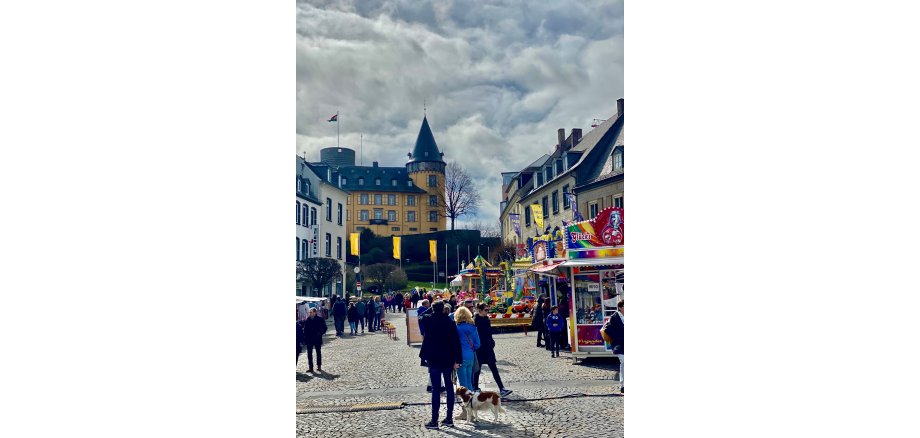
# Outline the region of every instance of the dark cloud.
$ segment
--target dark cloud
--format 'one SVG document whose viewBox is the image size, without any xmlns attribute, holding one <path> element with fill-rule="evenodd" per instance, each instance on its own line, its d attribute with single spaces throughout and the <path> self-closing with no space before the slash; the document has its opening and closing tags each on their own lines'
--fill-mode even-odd
<svg viewBox="0 0 920 438">
<path fill-rule="evenodd" d="M 607 118 L 615 112 L 615 100 L 623 95 L 623 1 L 595 2 L 564 1 L 548 2 L 503 1 L 487 4 L 477 1 L 327 1 L 297 2 L 297 152 L 315 160 L 320 148 L 336 145 L 336 124 L 325 121 L 340 110 L 341 145 L 358 149 L 363 132 L 365 164 L 376 159 L 383 165 L 403 165 L 421 124 L 423 101 L 428 103 L 429 122 L 447 161 L 459 161 L 480 183 L 484 202 L 479 214 L 465 220 L 491 222 L 498 218 L 501 172 L 517 170 L 554 147 L 557 128 L 589 130 L 592 118 Z"/>
</svg>

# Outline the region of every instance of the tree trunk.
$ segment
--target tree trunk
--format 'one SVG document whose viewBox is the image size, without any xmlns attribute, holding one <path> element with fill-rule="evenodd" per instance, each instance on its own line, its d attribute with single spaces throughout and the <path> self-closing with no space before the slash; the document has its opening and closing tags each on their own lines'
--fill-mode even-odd
<svg viewBox="0 0 920 438">
<path fill-rule="evenodd" d="M 451 230 L 453 231 L 455 229 L 454 226 L 455 218 L 453 217 L 451 217 Z"/>
</svg>

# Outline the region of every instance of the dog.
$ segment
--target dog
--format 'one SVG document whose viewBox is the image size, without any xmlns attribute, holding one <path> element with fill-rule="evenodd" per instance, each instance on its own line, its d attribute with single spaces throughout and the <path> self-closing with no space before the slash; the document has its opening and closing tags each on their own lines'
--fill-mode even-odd
<svg viewBox="0 0 920 438">
<path fill-rule="evenodd" d="M 484 410 L 487 406 L 491 409 L 494 415 L 494 422 L 498 422 L 499 418 L 499 413 L 505 413 L 504 409 L 501 405 L 501 398 L 500 394 L 494 391 L 481 391 L 478 395 L 463 386 L 457 386 L 455 393 L 460 398 L 462 407 L 466 417 L 467 422 L 475 421 L 479 410 Z"/>
</svg>

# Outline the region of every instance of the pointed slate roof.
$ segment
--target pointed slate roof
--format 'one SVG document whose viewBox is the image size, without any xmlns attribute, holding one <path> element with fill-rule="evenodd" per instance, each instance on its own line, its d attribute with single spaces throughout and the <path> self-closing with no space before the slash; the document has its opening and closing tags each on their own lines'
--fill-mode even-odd
<svg viewBox="0 0 920 438">
<path fill-rule="evenodd" d="M 425 116 L 422 123 L 411 158 L 407 163 L 422 162 L 435 162 L 444 163 L 440 152 L 427 121 L 427 116 Z"/>
</svg>

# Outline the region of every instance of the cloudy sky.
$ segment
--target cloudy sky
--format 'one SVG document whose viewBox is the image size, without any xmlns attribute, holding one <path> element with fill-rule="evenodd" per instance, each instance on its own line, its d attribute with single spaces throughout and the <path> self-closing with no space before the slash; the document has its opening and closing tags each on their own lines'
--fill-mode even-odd
<svg viewBox="0 0 920 438">
<path fill-rule="evenodd" d="M 426 100 L 429 123 L 447 162 L 458 161 L 479 183 L 483 202 L 476 215 L 459 221 L 496 223 L 501 189 L 501 171 L 516 171 L 554 148 L 558 128 L 582 128 L 586 134 L 594 118 L 606 119 L 616 113 L 616 99 L 623 97 L 623 1 L 505 1 L 487 2 L 467 0 L 424 1 L 418 0 L 359 0 L 299 1 L 297 8 L 297 153 L 318 161 L 320 148 L 336 145 L 336 125 L 325 121 L 338 110 L 342 145 L 358 150 L 362 133 L 365 165 L 377 159 L 383 167 L 404 165 L 417 137 Z"/>
</svg>

